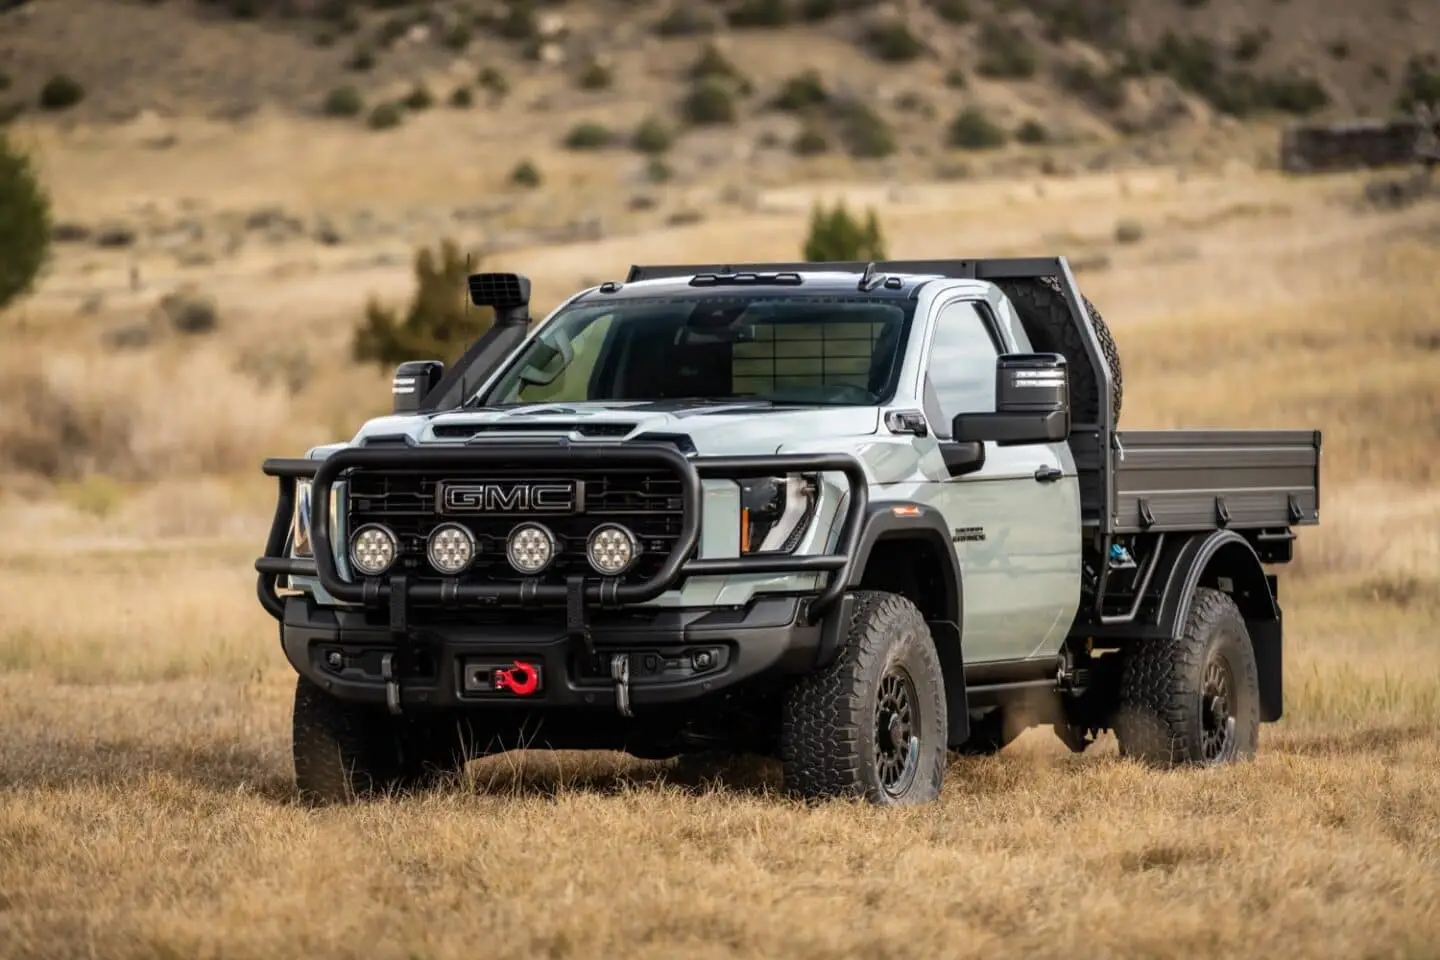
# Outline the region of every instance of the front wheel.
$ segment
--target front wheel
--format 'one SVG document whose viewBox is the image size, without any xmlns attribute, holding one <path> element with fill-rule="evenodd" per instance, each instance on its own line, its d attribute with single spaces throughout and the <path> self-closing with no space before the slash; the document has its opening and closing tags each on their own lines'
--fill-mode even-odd
<svg viewBox="0 0 1440 960">
<path fill-rule="evenodd" d="M 947 720 L 944 680 L 930 630 L 919 610 L 905 597 L 881 592 L 857 593 L 843 646 L 832 665 L 795 683 L 785 699 L 780 744 L 784 783 L 789 792 L 808 798 L 861 797 L 879 806 L 926 803 L 939 797 L 945 765 Z"/>
</svg>

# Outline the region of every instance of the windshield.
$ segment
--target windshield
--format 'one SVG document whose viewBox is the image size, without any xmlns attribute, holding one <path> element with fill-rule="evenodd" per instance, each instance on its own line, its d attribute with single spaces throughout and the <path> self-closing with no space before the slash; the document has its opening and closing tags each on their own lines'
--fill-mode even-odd
<svg viewBox="0 0 1440 960">
<path fill-rule="evenodd" d="M 731 294 L 637 298 L 572 306 L 559 314 L 521 350 L 478 403 L 489 405 L 612 401 L 735 400 L 825 405 L 875 404 L 888 398 L 895 388 L 899 355 L 915 305 L 896 298 Z"/>
</svg>

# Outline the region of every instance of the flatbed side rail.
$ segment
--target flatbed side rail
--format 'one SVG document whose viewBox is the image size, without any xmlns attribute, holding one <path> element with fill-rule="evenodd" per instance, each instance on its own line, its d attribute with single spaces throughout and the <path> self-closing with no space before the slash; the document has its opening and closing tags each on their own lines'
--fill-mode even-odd
<svg viewBox="0 0 1440 960">
<path fill-rule="evenodd" d="M 847 454 L 802 454 L 688 459 L 671 445 L 638 443 L 573 446 L 546 443 L 454 448 L 350 448 L 323 459 L 268 459 L 261 468 L 280 483 L 276 508 L 263 556 L 255 560 L 260 603 L 275 619 L 283 618 L 284 602 L 277 589 L 281 576 L 315 577 L 336 600 L 379 608 L 414 601 L 430 604 L 600 605 L 613 606 L 647 602 L 697 576 L 804 573 L 830 573 L 826 586 L 806 609 L 815 620 L 841 596 L 847 584 L 868 504 L 867 477 L 859 460 Z M 402 575 L 342 580 L 334 559 L 329 509 L 311 511 L 312 558 L 288 557 L 287 538 L 294 517 L 297 479 L 310 479 L 312 503 L 329 504 L 333 485 L 351 470 L 468 471 L 518 463 L 548 468 L 665 467 L 682 483 L 683 523 L 675 546 L 659 571 L 645 582 L 628 584 L 598 576 L 570 578 L 566 583 L 463 581 L 416 582 Z M 835 553 L 707 559 L 692 558 L 699 543 L 703 478 L 741 479 L 789 472 L 843 472 L 849 489 Z"/>
<path fill-rule="evenodd" d="M 1220 529 L 1255 530 L 1318 524 L 1321 434 L 1311 430 L 1176 430 L 1172 431 L 1119 431 L 1112 456 L 1115 494 L 1111 526 L 1116 533 L 1155 533 Z"/>
</svg>

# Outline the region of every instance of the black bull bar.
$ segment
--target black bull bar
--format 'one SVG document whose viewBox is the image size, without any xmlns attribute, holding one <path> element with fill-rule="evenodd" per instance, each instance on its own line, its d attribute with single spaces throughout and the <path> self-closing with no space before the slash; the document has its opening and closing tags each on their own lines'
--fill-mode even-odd
<svg viewBox="0 0 1440 960">
<path fill-rule="evenodd" d="M 868 505 L 867 483 L 863 467 L 855 457 L 844 454 L 799 454 L 687 459 L 673 446 L 658 444 L 588 446 L 507 443 L 502 445 L 435 448 L 344 449 L 325 459 L 275 458 L 264 460 L 262 470 L 279 481 L 276 509 L 262 557 L 256 560 L 259 602 L 277 621 L 284 618 L 284 601 L 277 591 L 280 576 L 317 577 L 326 591 L 337 600 L 373 607 L 389 606 L 393 621 L 402 622 L 408 601 L 447 605 L 470 604 L 566 605 L 570 619 L 581 618 L 587 604 L 609 607 L 647 602 L 695 576 L 831 572 L 826 588 L 806 607 L 812 623 L 840 598 L 847 586 Z M 540 468 L 668 467 L 681 482 L 683 503 L 682 528 L 675 546 L 658 572 L 644 582 L 624 585 L 613 578 L 571 576 L 564 584 L 533 581 L 510 583 L 413 582 L 402 573 L 350 582 L 341 578 L 333 555 L 330 507 L 332 486 L 348 470 L 465 471 L 518 464 Z M 850 490 L 835 553 L 792 556 L 746 556 L 722 559 L 691 559 L 700 541 L 703 478 L 741 479 L 797 472 L 842 472 Z M 311 478 L 311 558 L 289 558 L 287 542 L 295 511 L 297 479 Z"/>
</svg>

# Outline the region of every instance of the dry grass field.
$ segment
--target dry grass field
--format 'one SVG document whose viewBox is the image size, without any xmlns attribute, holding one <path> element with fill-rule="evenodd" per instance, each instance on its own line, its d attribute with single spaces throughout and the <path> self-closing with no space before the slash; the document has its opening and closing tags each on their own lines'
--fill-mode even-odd
<svg viewBox="0 0 1440 960">
<path fill-rule="evenodd" d="M 995 758 L 955 761 L 939 805 L 888 813 L 842 803 L 805 807 L 776 797 L 774 771 L 760 766 L 703 789 L 668 781 L 666 766 L 606 756 L 516 754 L 472 764 L 463 782 L 429 796 L 317 811 L 294 803 L 288 757 L 291 672 L 254 597 L 251 566 L 271 510 L 258 460 L 343 436 L 387 404 L 384 373 L 350 367 L 342 350 L 366 293 L 404 296 L 404 262 L 284 270 L 286 251 L 261 251 L 202 276 L 221 307 L 221 328 L 200 338 L 163 337 L 139 351 L 106 348 L 105 332 L 144 316 L 166 283 L 106 293 L 104 309 L 75 312 L 82 292 L 107 286 L 105 269 L 65 253 L 36 297 L 0 319 L 0 893 L 0 955 L 17 958 L 120 957 L 1170 957 L 1419 958 L 1440 956 L 1440 305 L 1440 212 L 1433 203 L 1394 213 L 1355 210 L 1360 180 L 1330 177 L 1296 184 L 1242 167 L 1182 176 L 1171 170 L 1032 180 L 775 188 L 693 223 L 509 252 L 492 262 L 530 273 L 549 302 L 586 277 L 620 275 L 631 260 L 796 256 L 813 194 L 881 204 L 894 256 L 1063 252 L 1089 264 L 1079 281 L 1114 324 L 1125 364 L 1126 426 L 1316 426 L 1325 431 L 1321 527 L 1302 529 L 1296 563 L 1280 572 L 1287 622 L 1286 719 L 1264 730 L 1258 760 L 1235 769 L 1159 774 L 1119 760 L 1110 740 L 1078 758 L 1037 729 Z M 84 150 L 47 158 L 60 198 L 91 194 Z M 309 379 L 294 395 L 257 374 L 280 348 L 303 355 Z M 208 170 L 203 152 L 166 161 L 182 191 Z M 1117 243 L 1115 225 L 1136 221 L 1141 239 Z M 278 172 L 243 189 L 279 189 Z"/>
</svg>

